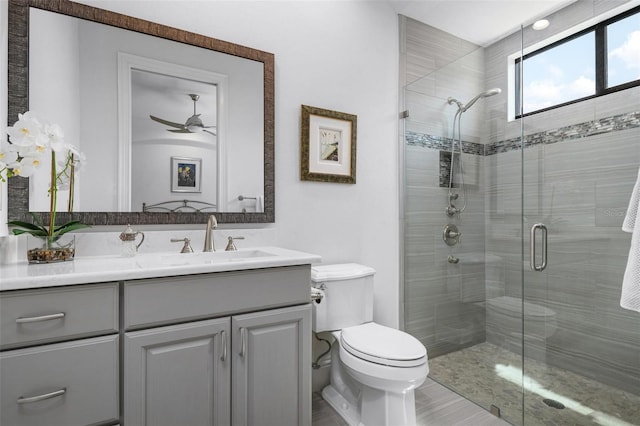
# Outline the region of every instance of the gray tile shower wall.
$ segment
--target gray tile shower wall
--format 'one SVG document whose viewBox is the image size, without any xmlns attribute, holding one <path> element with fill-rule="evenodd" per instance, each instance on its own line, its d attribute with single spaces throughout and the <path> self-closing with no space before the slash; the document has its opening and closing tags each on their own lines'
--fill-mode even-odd
<svg viewBox="0 0 640 426">
<path fill-rule="evenodd" d="M 593 132 L 599 123 L 583 123 L 545 132 L 544 143 L 526 143 L 522 172 L 519 146 L 502 152 L 485 151 L 485 155 L 464 152 L 465 161 L 482 169 L 484 184 L 468 187 L 470 208 L 461 219 L 449 219 L 458 224 L 467 238 L 459 247 L 450 250 L 441 240 L 441 225 L 447 219 L 443 212 L 448 190 L 441 187 L 440 144 L 418 144 L 414 133 L 406 141 L 406 212 L 405 269 L 406 330 L 422 340 L 434 356 L 485 340 L 518 353 L 522 351 L 521 338 L 508 335 L 494 324 L 486 323 L 482 301 L 500 296 L 523 297 L 522 272 L 524 267 L 524 296 L 527 302 L 552 310 L 555 315 L 546 326 L 557 328 L 549 337 L 541 336 L 527 326 L 533 317 L 525 317 L 526 349 L 527 356 L 633 392 L 640 388 L 640 364 L 637 351 L 640 337 L 637 314 L 619 308 L 620 288 L 631 237 L 620 229 L 640 162 L 640 114 L 633 112 L 598 121 L 608 123 L 607 129 Z M 534 223 L 543 222 L 549 227 L 549 271 L 540 275 L 523 264 L 520 213 L 524 204 L 525 231 Z M 446 257 L 449 252 L 462 259 L 459 265 L 447 264 Z M 528 135 L 525 140 L 541 140 L 540 135 Z M 489 267 L 498 272 L 489 277 Z M 483 264 L 490 257 L 492 264 Z"/>
<path fill-rule="evenodd" d="M 406 74 L 402 76 L 408 84 L 403 94 L 406 106 L 410 112 L 406 121 L 404 215 L 404 328 L 426 344 L 430 358 L 485 341 L 485 317 L 483 305 L 485 291 L 484 236 L 484 214 L 485 206 L 483 168 L 483 146 L 479 143 L 482 125 L 479 110 L 470 110 L 465 119 L 462 136 L 463 144 L 467 208 L 461 216 L 448 217 L 444 212 L 448 202 L 447 188 L 442 186 L 440 160 L 440 151 L 450 152 L 453 120 L 457 107 L 446 102 L 450 96 L 465 101 L 479 91 L 483 84 L 484 52 L 475 45 L 408 18 L 401 18 L 401 25 L 407 40 L 404 52 Z M 453 247 L 446 246 L 442 238 L 443 226 L 448 223 L 457 224 L 462 234 L 460 243 Z M 447 261 L 448 255 L 470 259 L 455 265 Z"/>
<path fill-rule="evenodd" d="M 404 328 L 425 343 L 431 358 L 485 340 L 520 353 L 523 349 L 519 335 L 514 339 L 486 319 L 488 308 L 484 302 L 504 295 L 519 298 L 555 313 L 542 326 L 550 331 L 540 338 L 531 320 L 525 324 L 527 356 L 637 394 L 640 388 L 640 330 L 638 314 L 619 307 L 620 289 L 631 237 L 620 229 L 640 162 L 640 86 L 525 118 L 524 122 L 507 120 L 507 56 L 520 49 L 521 37 L 517 33 L 483 49 L 413 20 L 401 17 L 402 40 L 407 40 L 401 52 L 403 101 L 410 114 L 404 121 Z M 440 151 L 450 151 L 455 107 L 446 103 L 450 95 L 464 101 L 489 87 L 501 87 L 504 94 L 486 99 L 464 115 L 462 129 L 465 171 L 469 173 L 468 208 L 459 219 L 446 217 L 447 188 L 441 187 Z M 528 263 L 528 231 L 532 224 L 542 221 L 549 227 L 549 268 L 543 273 L 531 272 Z M 567 27 L 615 5 L 597 1 L 576 3 L 556 15 Z M 447 222 L 460 225 L 463 243 L 451 249 L 442 242 L 442 227 Z M 540 40 L 537 35 L 525 32 L 525 46 Z M 456 266 L 446 262 L 449 253 L 462 259 Z M 520 151 L 520 133 L 524 129 L 526 150 Z M 527 244 L 523 244 L 523 228 Z"/>
</svg>

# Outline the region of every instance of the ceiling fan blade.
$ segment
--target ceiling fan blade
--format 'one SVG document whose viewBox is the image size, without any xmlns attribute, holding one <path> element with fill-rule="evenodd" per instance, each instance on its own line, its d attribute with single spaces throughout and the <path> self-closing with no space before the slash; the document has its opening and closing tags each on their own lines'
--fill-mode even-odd
<svg viewBox="0 0 640 426">
<path fill-rule="evenodd" d="M 203 133 L 204 132 L 208 133 L 214 136 L 217 136 L 217 133 L 215 131 L 211 131 L 209 130 L 203 129 Z M 212 126 L 210 127 L 214 127 L 216 126 Z"/>
<path fill-rule="evenodd" d="M 181 129 L 185 129 L 185 128 L 184 124 L 178 123 L 177 123 L 159 118 L 152 115 L 150 115 L 150 118 L 155 121 L 168 126 L 177 128 Z"/>
<path fill-rule="evenodd" d="M 167 129 L 167 131 L 175 133 L 194 133 L 190 131 L 191 130 L 185 129 Z"/>
</svg>

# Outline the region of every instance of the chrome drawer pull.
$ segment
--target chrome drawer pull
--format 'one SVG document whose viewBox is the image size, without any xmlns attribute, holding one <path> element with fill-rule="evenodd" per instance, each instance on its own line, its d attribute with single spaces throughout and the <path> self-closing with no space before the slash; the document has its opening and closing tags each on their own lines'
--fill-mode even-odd
<svg viewBox="0 0 640 426">
<path fill-rule="evenodd" d="M 239 354 L 239 356 L 244 358 L 246 354 L 246 329 L 247 328 L 244 327 L 240 328 L 241 342 L 241 346 Z"/>
<path fill-rule="evenodd" d="M 35 396 L 31 397 L 20 397 L 16 400 L 18 404 L 23 404 L 32 403 L 64 395 L 66 392 L 66 388 L 65 388 L 49 393 Z"/>
<path fill-rule="evenodd" d="M 24 323 L 29 323 L 36 322 L 45 321 L 63 318 L 65 317 L 65 313 L 64 312 L 60 312 L 60 313 L 31 317 L 18 318 L 14 321 L 19 324 Z"/>
<path fill-rule="evenodd" d="M 221 331 L 222 350 L 222 354 L 220 358 L 221 361 L 224 362 L 226 361 L 227 353 L 227 343 L 226 334 L 224 330 Z"/>
</svg>

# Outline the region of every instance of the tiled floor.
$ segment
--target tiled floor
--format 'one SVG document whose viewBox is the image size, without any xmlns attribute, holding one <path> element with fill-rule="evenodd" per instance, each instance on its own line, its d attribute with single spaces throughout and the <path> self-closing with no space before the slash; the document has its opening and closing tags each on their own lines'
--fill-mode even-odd
<svg viewBox="0 0 640 426">
<path fill-rule="evenodd" d="M 416 413 L 419 426 L 475 426 L 508 425 L 504 420 L 516 425 L 522 425 L 521 359 L 518 355 L 486 342 L 478 345 L 429 360 L 430 368 L 429 378 L 416 392 Z M 577 426 L 596 425 L 619 426 L 640 425 L 640 396 L 611 387 L 564 370 L 552 367 L 529 359 L 526 364 L 525 421 L 526 426 Z M 318 393 L 313 396 L 313 426 L 345 426 L 346 424 Z M 503 420 L 495 417 L 480 406 L 489 408 L 492 404 L 500 408 Z M 547 397 L 563 403 L 565 408 L 561 409 L 553 408 L 542 402 Z M 503 375 L 496 374 L 496 365 L 504 366 L 498 368 Z M 443 386 L 437 382 L 445 383 L 455 392 Z M 475 404 L 461 395 L 465 396 L 481 406 Z"/>
<path fill-rule="evenodd" d="M 619 426 L 640 425 L 640 391 L 635 395 L 567 371 L 532 360 L 525 360 L 525 425 L 538 425 L 611 425 Z M 522 394 L 521 390 L 522 376 L 522 362 L 519 355 L 488 343 L 483 343 L 429 360 L 431 378 L 445 384 L 452 389 L 484 407 L 488 407 L 492 404 L 500 407 L 503 418 L 513 424 L 522 424 Z M 561 402 L 566 407 L 562 409 L 552 408 L 542 401 L 548 398 Z"/>
<path fill-rule="evenodd" d="M 416 390 L 416 413 L 418 426 L 452 426 L 456 425 L 489 426 L 495 426 L 508 425 L 505 422 L 428 378 L 424 385 Z M 322 398 L 318 393 L 313 395 L 313 417 L 312 422 L 313 426 L 344 426 L 348 425 L 342 419 Z"/>
</svg>

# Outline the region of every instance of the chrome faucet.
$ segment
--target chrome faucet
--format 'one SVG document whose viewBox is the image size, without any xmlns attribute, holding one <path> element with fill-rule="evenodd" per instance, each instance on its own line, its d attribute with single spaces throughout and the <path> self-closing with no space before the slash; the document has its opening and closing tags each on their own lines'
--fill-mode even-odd
<svg viewBox="0 0 640 426">
<path fill-rule="evenodd" d="M 207 222 L 206 232 L 203 252 L 210 252 L 215 251 L 214 241 L 213 234 L 213 230 L 217 228 L 217 221 L 215 215 L 210 215 Z"/>
</svg>

